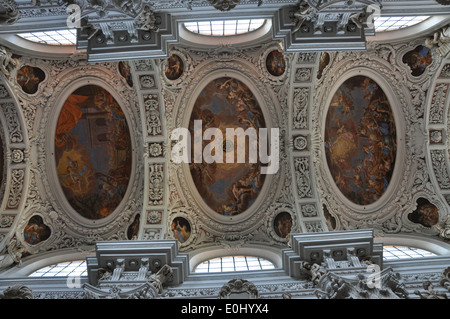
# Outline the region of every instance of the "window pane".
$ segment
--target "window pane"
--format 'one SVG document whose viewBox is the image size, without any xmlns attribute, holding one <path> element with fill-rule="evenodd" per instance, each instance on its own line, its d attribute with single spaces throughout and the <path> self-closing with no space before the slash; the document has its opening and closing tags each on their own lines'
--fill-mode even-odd
<svg viewBox="0 0 450 319">
<path fill-rule="evenodd" d="M 383 259 L 386 260 L 404 259 L 411 258 L 421 258 L 425 257 L 436 256 L 434 253 L 421 249 L 411 247 L 401 246 L 384 246 L 383 249 Z"/>
<path fill-rule="evenodd" d="M 275 266 L 269 261 L 265 259 L 259 257 L 243 256 L 226 256 L 228 257 L 215 258 L 204 262 L 198 265 L 194 270 L 195 273 L 217 272 L 220 271 L 243 271 L 256 270 L 271 269 L 275 269 Z M 209 263 L 209 270 L 205 265 Z"/>
</svg>

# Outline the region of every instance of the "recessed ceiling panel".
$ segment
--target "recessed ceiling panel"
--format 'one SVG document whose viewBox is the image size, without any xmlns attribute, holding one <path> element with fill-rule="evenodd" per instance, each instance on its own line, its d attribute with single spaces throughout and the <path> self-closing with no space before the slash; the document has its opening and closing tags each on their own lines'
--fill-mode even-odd
<svg viewBox="0 0 450 319">
<path fill-rule="evenodd" d="M 111 94 L 101 87 L 93 85 L 87 85 L 76 90 L 66 100 L 59 115 L 55 135 L 55 160 L 58 179 L 66 198 L 74 210 L 84 217 L 93 220 L 100 219 L 110 215 L 117 207 L 122 200 L 129 184 L 132 162 L 132 149 L 129 128 L 123 111 Z"/>
<path fill-rule="evenodd" d="M 335 93 L 330 104 L 326 119 L 325 130 L 325 149 L 328 166 L 335 183 L 344 196 L 352 202 L 359 205 L 369 205 L 375 202 L 386 192 L 392 176 L 394 167 L 397 147 L 396 142 L 396 128 L 392 109 L 387 97 L 380 86 L 373 79 L 363 76 L 357 76 L 349 79 L 342 84 Z"/>
</svg>

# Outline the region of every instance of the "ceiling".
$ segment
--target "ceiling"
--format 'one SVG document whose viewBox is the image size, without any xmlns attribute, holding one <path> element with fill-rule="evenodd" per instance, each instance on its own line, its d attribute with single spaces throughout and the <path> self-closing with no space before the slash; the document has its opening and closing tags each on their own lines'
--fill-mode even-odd
<svg viewBox="0 0 450 319">
<path fill-rule="evenodd" d="M 127 2 L 105 1 L 103 7 L 86 0 L 69 2 L 8 0 L 0 3 L 12 11 L 1 18 L 0 39 L 3 71 L 0 75 L 1 132 L 4 160 L 0 231 L 3 268 L 58 252 L 63 260 L 75 252 L 91 254 L 96 241 L 174 238 L 180 240 L 180 250 L 202 258 L 243 252 L 273 259 L 288 243 L 290 233 L 374 228 L 377 238 L 410 234 L 426 240 L 448 240 L 445 225 L 450 201 L 447 125 L 448 88 L 450 77 L 447 59 L 449 32 L 450 6 L 433 1 L 341 1 L 320 2 L 314 1 L 189 1 Z M 278 167 L 273 173 L 260 174 L 262 165 L 234 164 L 233 168 L 218 165 L 176 163 L 172 152 L 178 140 L 171 135 L 178 128 L 191 129 L 195 119 L 236 127 L 245 123 L 267 128 L 271 140 Z M 246 34 L 224 37 L 209 37 L 188 32 L 181 23 L 220 19 L 255 18 L 268 19 L 261 28 Z M 47 45 L 23 40 L 18 33 L 68 29 L 68 25 L 77 28 L 77 45 Z M 396 31 L 376 32 L 369 18 L 378 14 L 382 17 L 409 16 L 431 16 L 422 23 Z M 82 189 L 85 171 L 96 177 L 97 188 Z M 83 162 L 83 139 L 90 140 L 91 163 Z M 110 196 L 94 214 L 93 196 Z M 237 111 L 230 116 L 225 105 L 233 105 Z M 75 168 L 74 155 L 86 168 Z M 69 20 L 79 13 L 82 20 Z M 366 112 L 351 112 L 361 106 Z M 106 185 L 114 185 L 115 193 Z"/>
</svg>

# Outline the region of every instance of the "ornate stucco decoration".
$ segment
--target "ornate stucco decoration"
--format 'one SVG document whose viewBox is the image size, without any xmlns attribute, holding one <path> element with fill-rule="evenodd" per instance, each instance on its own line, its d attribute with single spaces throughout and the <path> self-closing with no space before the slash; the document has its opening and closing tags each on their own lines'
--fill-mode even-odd
<svg viewBox="0 0 450 319">
<path fill-rule="evenodd" d="M 450 239 L 450 215 L 446 217 L 446 218 L 442 223 L 438 223 L 438 224 L 434 226 L 435 230 L 439 233 L 439 236 L 445 239 Z"/>
<path fill-rule="evenodd" d="M 259 299 L 259 293 L 257 287 L 251 282 L 246 280 L 240 279 L 232 279 L 221 288 L 218 298 L 221 299 L 232 299 L 236 298 L 251 299 Z"/>
<path fill-rule="evenodd" d="M 168 163 L 168 182 L 170 194 L 168 221 L 182 214 L 188 213 L 190 223 L 195 226 L 195 232 L 191 233 L 189 241 L 180 245 L 185 250 L 219 244 L 226 248 L 243 246 L 251 242 L 264 242 L 270 244 L 285 244 L 285 238 L 272 238 L 268 219 L 273 218 L 273 214 L 284 205 L 292 204 L 290 183 L 285 181 L 290 179 L 289 168 L 286 162 L 285 154 L 287 147 L 283 131 L 287 124 L 288 114 L 284 103 L 274 102 L 279 99 L 285 102 L 287 91 L 282 89 L 286 82 L 281 79 L 273 80 L 269 77 L 261 77 L 262 73 L 266 73 L 265 64 L 266 50 L 273 49 L 266 46 L 249 49 L 239 49 L 229 46 L 224 46 L 208 50 L 199 51 L 178 46 L 172 48 L 171 53 L 179 56 L 184 63 L 185 69 L 181 77 L 174 80 L 169 80 L 163 76 L 163 90 L 167 128 L 167 133 L 178 127 L 186 127 L 189 120 L 192 106 L 196 98 L 195 92 L 199 92 L 210 80 L 224 76 L 233 77 L 245 82 L 257 96 L 266 118 L 268 127 L 280 127 L 280 169 L 277 174 L 267 175 L 263 190 L 265 194 L 260 194 L 255 203 L 245 212 L 237 216 L 228 217 L 222 216 L 208 209 L 192 183 L 189 170 L 182 164 Z M 163 72 L 166 66 L 162 60 L 160 68 Z M 288 77 L 288 72 L 283 77 Z"/>
<path fill-rule="evenodd" d="M 91 299 L 154 299 L 163 293 L 163 285 L 178 285 L 183 282 L 188 271 L 187 258 L 184 254 L 178 254 L 177 243 L 172 240 L 164 241 L 139 241 L 97 242 L 96 247 L 96 257 L 87 257 L 87 268 L 89 280 L 83 287 L 84 298 Z"/>
<path fill-rule="evenodd" d="M 320 30 L 326 22 L 338 20 L 338 25 L 340 30 L 351 22 L 358 28 L 363 28 L 363 25 L 370 13 L 368 10 L 369 6 L 376 6 L 381 9 L 381 0 L 363 1 L 358 1 L 354 0 L 350 1 L 329 1 L 303 0 L 298 4 L 298 10 L 293 13 L 293 17 L 295 21 L 295 27 L 292 32 L 297 32 L 307 22 L 313 22 L 314 28 L 316 30 Z M 353 25 L 348 26 L 353 28 Z"/>
<path fill-rule="evenodd" d="M 358 50 L 365 49 L 366 45 L 366 35 L 373 35 L 375 31 L 372 19 L 373 12 L 377 11 L 381 11 L 381 0 L 351 1 L 328 1 L 302 0 L 295 6 L 284 7 L 280 9 L 275 17 L 275 31 L 276 37 L 282 38 L 287 52 L 308 51 L 326 51 L 327 49 L 335 51 L 346 50 Z"/>
<path fill-rule="evenodd" d="M 141 30 L 158 32 L 157 20 L 153 12 L 147 2 L 143 1 L 136 2 L 132 1 L 123 1 L 109 0 L 100 2 L 91 0 L 66 0 L 67 4 L 72 5 L 77 5 L 80 10 L 80 16 L 74 18 L 79 20 L 81 28 L 90 28 L 91 32 L 89 38 L 94 36 L 98 33 L 103 33 L 104 39 L 109 45 L 115 42 L 113 32 L 120 30 L 127 30 L 133 42 L 137 42 L 137 30 Z M 85 25 L 81 25 L 82 20 Z"/>
<path fill-rule="evenodd" d="M 0 3 L 0 25 L 2 25 L 9 24 L 7 25 L 14 24 L 20 17 L 19 10 L 17 5 L 15 1 L 11 0 L 1 0 Z"/>
<path fill-rule="evenodd" d="M 209 3 L 215 7 L 213 8 L 215 8 L 221 11 L 228 11 L 236 7 L 240 2 L 240 0 L 208 0 Z"/>
<path fill-rule="evenodd" d="M 132 102 L 136 100 L 134 90 L 127 85 L 125 80 L 120 76 L 117 63 L 90 64 L 76 55 L 66 60 L 44 60 L 24 57 L 20 58 L 20 65 L 39 65 L 46 74 L 45 87 L 41 86 L 35 96 L 21 92 L 20 87 L 14 79 L 10 81 L 16 88 L 21 112 L 24 116 L 25 125 L 29 138 L 30 147 L 24 152 L 26 156 L 25 160 L 30 170 L 30 175 L 24 203 L 24 207 L 21 211 L 20 221 L 15 224 L 15 235 L 18 241 L 25 246 L 27 253 L 34 254 L 44 251 L 70 247 L 77 247 L 81 250 L 89 250 L 89 246 L 100 240 L 127 239 L 127 229 L 136 214 L 140 211 L 143 200 L 143 177 L 144 167 L 142 161 L 142 148 L 137 147 L 142 135 L 140 128 L 141 119 L 138 107 Z M 90 84 L 100 85 L 112 92 L 118 100 L 129 124 L 135 130 L 131 133 L 136 153 L 134 167 L 137 179 L 130 181 L 129 187 L 132 195 L 124 201 L 118 217 L 108 221 L 97 220 L 93 223 L 79 218 L 74 210 L 63 200 L 64 196 L 60 193 L 59 183 L 54 171 L 55 167 L 52 163 L 53 155 L 50 151 L 53 140 L 51 136 L 55 133 L 52 129 L 56 123 L 60 109 L 65 99 L 64 94 L 69 94 L 79 87 Z M 51 236 L 46 240 L 34 246 L 24 242 L 24 230 L 28 221 L 33 215 L 39 215 L 51 231 Z M 87 226 L 90 222 L 94 228 Z"/>
<path fill-rule="evenodd" d="M 430 235 L 438 234 L 434 229 L 411 222 L 407 217 L 416 207 L 416 202 L 419 197 L 425 197 L 439 208 L 441 221 L 445 218 L 445 205 L 437 192 L 437 188 L 428 170 L 426 145 L 427 133 L 425 128 L 426 102 L 429 87 L 433 87 L 433 78 L 441 62 L 441 57 L 432 50 L 432 62 L 421 76 L 412 76 L 410 67 L 402 61 L 405 54 L 423 44 L 420 39 L 412 42 L 395 44 L 396 45 L 370 43 L 367 51 L 360 54 L 346 52 L 332 53 L 330 64 L 325 75 L 315 83 L 317 92 L 314 104 L 320 106 L 314 109 L 315 126 L 313 139 L 319 142 L 314 145 L 316 175 L 321 199 L 337 222 L 336 229 L 345 229 L 357 227 L 375 228 L 380 235 L 384 233 L 396 233 L 402 231 L 412 231 Z M 344 198 L 337 189 L 334 181 L 330 179 L 323 148 L 323 126 L 318 124 L 324 121 L 331 96 L 339 82 L 353 75 L 365 75 L 379 82 L 388 94 L 388 98 L 396 107 L 397 114 L 394 113 L 399 140 L 396 165 L 387 193 L 372 205 L 362 206 L 354 205 Z M 334 190 L 329 189 L 331 184 Z"/>
<path fill-rule="evenodd" d="M 172 268 L 166 264 L 159 269 L 156 273 L 152 274 L 149 270 L 148 260 L 142 260 L 141 266 L 137 272 L 124 272 L 125 264 L 118 262 L 112 273 L 105 271 L 98 280 L 98 284 L 94 286 L 88 283 L 83 286 L 83 291 L 82 296 L 86 299 L 156 299 L 163 291 L 163 284 L 170 280 L 173 273 Z"/>
<path fill-rule="evenodd" d="M 319 299 L 409 299 L 409 294 L 404 285 L 399 274 L 392 271 L 393 270 L 389 268 L 384 270 L 379 274 L 378 283 L 378 287 L 371 284 L 368 276 L 363 273 L 358 274 L 355 278 L 349 278 L 338 273 L 330 272 L 320 278 L 318 285 L 320 287 L 314 292 Z"/>
<path fill-rule="evenodd" d="M 423 287 L 424 291 L 416 290 L 415 289 L 414 294 L 418 295 L 421 299 L 448 299 L 446 294 L 445 292 L 441 292 L 435 289 L 434 288 L 433 284 L 429 281 L 425 281 L 424 283 L 423 281 Z"/>
<path fill-rule="evenodd" d="M 446 25 L 448 26 L 443 27 L 435 32 L 432 36 L 426 39 L 425 42 L 426 46 L 430 48 L 435 48 L 438 53 L 443 57 L 445 57 L 450 51 L 450 25 Z"/>
<path fill-rule="evenodd" d="M 31 289 L 24 285 L 18 284 L 9 287 L 2 292 L 4 293 L 0 293 L 0 299 L 33 299 L 33 293 Z"/>
</svg>

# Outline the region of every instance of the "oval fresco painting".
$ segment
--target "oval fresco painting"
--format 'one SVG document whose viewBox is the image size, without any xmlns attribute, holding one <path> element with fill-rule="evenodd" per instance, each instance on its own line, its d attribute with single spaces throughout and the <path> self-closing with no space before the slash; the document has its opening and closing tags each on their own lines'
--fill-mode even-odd
<svg viewBox="0 0 450 319">
<path fill-rule="evenodd" d="M 226 128 L 236 130 L 241 129 L 245 131 L 251 127 L 257 132 L 259 128 L 265 127 L 265 123 L 261 109 L 255 97 L 249 88 L 239 80 L 227 77 L 223 77 L 210 82 L 199 95 L 194 105 L 189 125 L 193 146 L 195 135 L 194 126 L 195 122 L 200 121 L 203 134 L 202 149 L 206 150 L 215 139 L 215 135 L 208 140 L 204 138 L 204 132 L 210 128 L 216 128 L 220 130 L 223 138 L 223 144 L 218 154 L 222 159 L 222 164 L 219 160 L 211 162 L 204 159 L 195 161 L 195 148 L 194 150 L 190 166 L 192 178 L 199 193 L 207 205 L 217 213 L 228 216 L 237 215 L 245 211 L 253 204 L 261 190 L 266 176 L 260 173 L 261 167 L 259 160 L 249 160 L 249 154 L 248 139 L 242 149 L 245 154 L 245 161 L 237 160 L 238 149 L 237 137 L 227 137 Z M 227 160 L 226 152 L 235 155 L 234 160 Z M 215 147 L 211 154 L 215 155 Z"/>
<path fill-rule="evenodd" d="M 185 218 L 181 217 L 177 217 L 175 218 L 174 218 L 171 224 L 171 230 L 173 234 L 174 237 L 181 243 L 182 243 L 186 242 L 189 238 L 191 234 L 191 226 L 189 222 Z"/>
<path fill-rule="evenodd" d="M 124 114 L 119 105 L 109 92 L 98 86 L 88 85 L 78 89 L 68 97 L 62 108 L 58 119 L 55 136 L 55 158 L 57 174 L 64 193 L 71 206 L 83 217 L 94 220 L 103 218 L 111 214 L 120 203 L 127 189 L 130 178 L 132 162 L 132 149 L 129 128 Z"/>
<path fill-rule="evenodd" d="M 340 191 L 351 201 L 359 205 L 369 205 L 378 200 L 385 192 L 390 182 L 394 168 L 396 153 L 396 129 L 393 114 L 388 100 L 384 92 L 376 82 L 366 76 L 357 76 L 349 79 L 342 84 L 334 95 L 330 104 L 326 119 L 325 140 L 325 147 L 327 162 L 332 176 Z"/>
<path fill-rule="evenodd" d="M 28 224 L 25 226 L 23 234 L 26 242 L 31 245 L 35 245 L 49 238 L 51 234 L 51 230 L 48 226 L 44 224 L 42 217 L 38 215 L 33 215 L 29 220 Z"/>
<path fill-rule="evenodd" d="M 292 215 L 287 212 L 281 212 L 275 217 L 274 222 L 274 228 L 275 232 L 279 237 L 283 238 L 287 238 L 290 234 L 292 226 Z"/>
<path fill-rule="evenodd" d="M 167 60 L 167 64 L 165 69 L 165 73 L 166 77 L 170 80 L 175 80 L 179 78 L 182 74 L 184 70 L 184 64 L 182 60 L 178 55 L 172 54 Z"/>
</svg>

